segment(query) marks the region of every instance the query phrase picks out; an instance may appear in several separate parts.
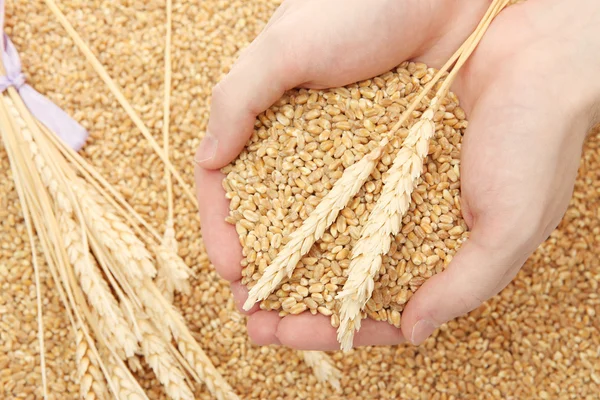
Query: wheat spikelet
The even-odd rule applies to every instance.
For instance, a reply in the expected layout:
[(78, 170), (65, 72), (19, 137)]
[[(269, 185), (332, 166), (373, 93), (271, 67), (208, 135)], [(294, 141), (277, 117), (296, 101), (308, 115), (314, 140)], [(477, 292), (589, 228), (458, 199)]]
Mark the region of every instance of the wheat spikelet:
[(174, 400), (192, 400), (194, 397), (192, 392), (186, 382), (184, 373), (179, 368), (175, 359), (170, 352), (163, 338), (158, 336), (155, 328), (150, 320), (139, 311), (136, 316), (137, 321), (142, 337), (141, 347), (145, 360), (152, 369), (160, 382), (164, 387), (167, 394)]
[(245, 310), (251, 309), (256, 302), (266, 299), (277, 287), (285, 277), (290, 277), (301, 257), (307, 253), (315, 242), (321, 238), (325, 231), (336, 219), (339, 213), (356, 194), (368, 178), (375, 167), (386, 143), (384, 143), (346, 170), (342, 176), (334, 185), (330, 192), (323, 198), (315, 209), (298, 229), (290, 235), (290, 240), (278, 254), (271, 264), (265, 269), (264, 273), (257, 283), (250, 289), (248, 298), (244, 305)]
[(314, 374), (318, 381), (323, 383), (327, 383), (337, 390), (341, 390), (340, 380), (342, 375), (340, 370), (338, 370), (333, 361), (326, 353), (318, 351), (302, 351), (302, 355), (305, 362), (308, 366), (312, 368)]
[(190, 269), (180, 257), (177, 253), (177, 242), (175, 238), (175, 234), (172, 221), (167, 221), (167, 228), (160, 246), (157, 247), (155, 253), (158, 266), (158, 271), (156, 280), (156, 284), (167, 299), (172, 302), (174, 292), (189, 293), (190, 289), (189, 281), (190, 273)]
[(111, 355), (107, 356), (108, 361), (106, 364), (108, 371), (110, 374), (110, 379), (116, 391), (113, 395), (120, 400), (149, 400), (143, 389), (135, 379), (129, 372), (123, 363)]
[(82, 332), (79, 328), (76, 333), (76, 353), (77, 371), (80, 387), (80, 395), (81, 399), (86, 400), (104, 399), (108, 398), (108, 390), (104, 376), (101, 371), (95, 356), (91, 352)]
[(361, 319), (361, 312), (374, 290), (374, 280), (382, 264), (382, 258), (390, 249), (392, 235), (398, 234), (403, 216), (409, 209), (412, 191), (420, 178), (423, 167), (423, 161), (428, 154), (429, 140), (435, 132), (435, 125), (432, 120), (434, 113), (433, 109), (428, 109), (417, 123), (413, 125), (384, 180), (384, 184), (381, 196), (373, 209), (359, 239), (352, 250), (352, 257), (348, 272), (348, 278), (342, 290), (337, 297), (342, 300), (340, 312), (340, 325), (338, 329), (338, 340), (341, 344), (342, 350), (347, 351), (352, 348), (354, 333), (360, 329)]

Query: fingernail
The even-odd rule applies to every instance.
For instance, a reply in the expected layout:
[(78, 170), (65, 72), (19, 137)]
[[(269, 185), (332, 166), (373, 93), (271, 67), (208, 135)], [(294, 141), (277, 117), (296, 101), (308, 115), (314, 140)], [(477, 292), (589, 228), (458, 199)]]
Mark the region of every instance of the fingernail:
[(436, 327), (431, 321), (425, 320), (420, 320), (414, 325), (411, 336), (411, 343), (416, 346), (421, 344), (435, 331)]
[(207, 134), (201, 142), (194, 159), (195, 163), (201, 163), (207, 161), (215, 157), (218, 141), (213, 135)]

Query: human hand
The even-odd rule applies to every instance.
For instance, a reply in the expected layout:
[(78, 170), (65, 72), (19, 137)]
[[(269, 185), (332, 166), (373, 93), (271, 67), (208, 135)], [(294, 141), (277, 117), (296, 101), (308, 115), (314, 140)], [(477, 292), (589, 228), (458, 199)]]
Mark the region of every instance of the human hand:
[[(227, 77), (215, 89), (208, 131), (210, 139), (203, 141), (198, 153), (197, 183), (204, 238), (209, 256), (220, 274), (231, 282), (237, 304), (242, 305), (247, 293), (239, 282), (241, 250), (235, 229), (224, 222), (229, 210), (221, 184), (223, 176), (217, 169), (227, 164), (240, 153), (251, 133), (255, 117), (278, 99), (286, 89), (298, 86), (318, 88), (339, 86), (383, 73), (406, 59), (417, 59), (433, 66), (440, 66), (470, 33), (488, 5), (487, 0), (427, 1), (383, 1), (375, 3), (364, 0), (286, 1), (258, 38), (242, 55)], [(524, 109), (509, 96), (528, 91), (532, 101), (539, 95), (528, 85), (520, 86), (521, 80), (532, 77), (516, 75), (509, 67), (511, 60), (521, 60), (521, 72), (530, 68), (518, 46), (524, 47), (526, 34), (536, 37), (522, 15), (531, 15), (543, 0), (529, 0), (533, 5), (526, 4), (507, 10), (492, 27), (493, 35), (488, 35), (461, 76), (455, 89), (473, 114), (463, 149), (463, 208), (473, 234), (446, 271), (427, 282), (412, 298), (404, 313), (401, 331), (384, 322), (366, 321), (355, 339), (355, 345), (394, 344), (403, 340), (403, 336), (420, 341), (412, 330), (419, 319), (431, 320), (433, 327), (469, 310), (505, 286), (520, 266), (511, 268), (537, 247), (539, 232), (527, 231), (527, 252), (522, 238), (497, 245), (517, 224), (506, 227), (503, 236), (496, 236), (495, 230), (509, 214), (524, 210), (537, 200), (535, 210), (540, 211), (539, 201), (542, 197), (547, 204), (550, 198), (537, 193), (524, 200), (501, 188), (520, 188), (528, 175), (538, 179), (539, 166), (556, 162), (539, 148), (540, 136), (529, 131), (543, 132), (547, 124), (543, 105), (554, 98), (547, 98), (534, 110), (529, 111), (529, 122), (511, 120)], [(249, 335), (258, 344), (276, 343), (303, 349), (338, 349), (334, 330), (326, 317), (308, 315), (288, 316), (282, 319), (274, 312), (258, 311), (256, 306), (251, 312), (248, 324)], [(576, 170), (581, 140), (572, 140), (568, 143), (573, 149), (563, 160)], [(496, 169), (508, 156), (513, 170), (519, 155), (523, 162), (517, 175), (507, 169)], [(553, 103), (563, 114), (553, 114), (562, 124), (552, 124), (552, 132), (568, 124), (564, 109)], [(482, 157), (490, 141), (500, 150), (486, 159)], [(515, 132), (498, 137), (499, 131), (512, 121)], [(524, 154), (522, 144), (533, 142), (539, 147)], [(566, 177), (566, 202), (570, 193), (568, 185), (575, 178), (573, 173)], [(423, 336), (430, 330), (421, 322), (415, 331)], [(472, 282), (475, 277), (482, 280), (481, 290), (476, 292)], [(515, 36), (515, 20), (524, 25), (519, 36)], [(513, 90), (507, 93), (503, 85), (511, 82)], [(487, 195), (481, 196), (479, 186), (482, 181)], [(490, 104), (503, 113), (489, 112)], [(504, 268), (506, 276), (499, 280), (497, 276)], [(520, 145), (515, 147), (511, 139), (514, 135)], [(550, 143), (560, 142), (556, 133)], [(516, 262), (511, 258), (515, 253), (521, 257)], [(512, 153), (501, 153), (500, 148), (505, 148)], [(583, 122), (578, 131), (586, 130)]]
[(585, 136), (597, 121), (600, 108), (600, 85), (596, 76), (600, 63), (600, 3), (593, 0), (562, 1), (558, 0), (530, 0), (522, 4), (506, 9), (492, 25), (453, 87), (470, 122), (463, 141), (461, 155), (461, 211), (472, 233), (446, 270), (428, 280), (412, 297), (402, 315), (402, 332), (413, 344), (420, 344), (441, 324), (470, 311), (501, 291), (516, 275), (527, 259), (558, 225), (564, 214), (571, 198)]

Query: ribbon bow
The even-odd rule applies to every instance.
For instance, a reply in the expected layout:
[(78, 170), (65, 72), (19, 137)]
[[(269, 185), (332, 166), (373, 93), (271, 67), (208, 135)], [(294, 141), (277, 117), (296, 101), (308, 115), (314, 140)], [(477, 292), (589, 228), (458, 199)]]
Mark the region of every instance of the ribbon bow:
[[(16, 49), (6, 34), (3, 34), (2, 59), (6, 72), (6, 76), (0, 76), (0, 94), (10, 87), (14, 87), (19, 93), (23, 101), (33, 116), (47, 127), (72, 148), (77, 151), (83, 146), (88, 136), (88, 132), (83, 127), (60, 108), (47, 98), (25, 83), (25, 78), (22, 72), (22, 67), (20, 58)], [(0, 6), (2, 6), (3, 1), (0, 1)]]

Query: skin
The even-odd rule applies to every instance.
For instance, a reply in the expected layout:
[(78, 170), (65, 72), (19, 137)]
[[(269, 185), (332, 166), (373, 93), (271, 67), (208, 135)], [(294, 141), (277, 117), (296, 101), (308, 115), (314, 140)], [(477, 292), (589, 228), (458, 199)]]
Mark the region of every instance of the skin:
[[(355, 345), (390, 345), (408, 341), (418, 346), (440, 325), (470, 311), (501, 291), (514, 277), (531, 254), (559, 224), (571, 198), (585, 135), (598, 120), (600, 101), (600, 3), (596, 0), (531, 0), (505, 9), (495, 20), (453, 86), (470, 121), (463, 141), (461, 165), (462, 207), (471, 235), (446, 270), (430, 279), (412, 297), (402, 315), (401, 330), (384, 322), (366, 321), (355, 339)], [(295, 87), (320, 88), (337, 87), (381, 74), (410, 58), (439, 68), (475, 28), (490, 2), (485, 0), (286, 0), (256, 40), (241, 55), (229, 74), (214, 88), (208, 132), (196, 155), (196, 179), (203, 235), (209, 257), (220, 275), (231, 282), (232, 291), (240, 310), (248, 291), (240, 284), (242, 251), (234, 227), (224, 222), (229, 207), (221, 183), (224, 177), (218, 170), (238, 156), (251, 134), (255, 117), (277, 100), (288, 89)], [(248, 334), (258, 345), (277, 344), (299, 349), (326, 350), (339, 349), (335, 331), (326, 317), (306, 314), (281, 318), (274, 312), (261, 311), (256, 305), (248, 314)]]

